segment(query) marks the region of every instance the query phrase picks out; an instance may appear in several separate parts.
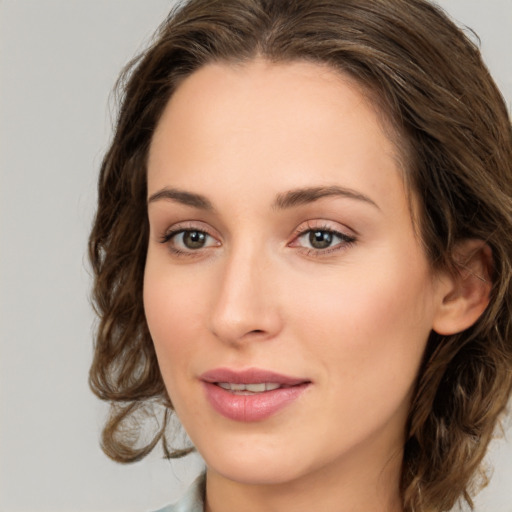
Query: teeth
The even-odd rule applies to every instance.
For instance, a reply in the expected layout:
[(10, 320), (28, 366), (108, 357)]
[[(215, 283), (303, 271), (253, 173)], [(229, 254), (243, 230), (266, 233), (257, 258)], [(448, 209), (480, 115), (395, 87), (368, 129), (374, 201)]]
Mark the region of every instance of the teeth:
[(227, 383), (220, 382), (216, 384), (222, 388), (229, 391), (239, 392), (243, 392), (260, 393), (265, 391), (269, 391), (277, 389), (281, 387), (281, 385), (277, 383), (259, 383), (249, 384)]
[(266, 388), (266, 384), (264, 383), (257, 383), (259, 384), (255, 384), (237, 385), (240, 387), (239, 391), (248, 391), (256, 393), (264, 392)]

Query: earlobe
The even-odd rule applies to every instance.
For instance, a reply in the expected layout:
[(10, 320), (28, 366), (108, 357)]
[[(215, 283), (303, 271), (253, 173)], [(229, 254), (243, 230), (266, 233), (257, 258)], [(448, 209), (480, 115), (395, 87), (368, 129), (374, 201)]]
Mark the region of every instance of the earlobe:
[(442, 335), (451, 335), (462, 331), (473, 325), (483, 313), (489, 303), (492, 284), (492, 252), (489, 246), (481, 240), (470, 239), (462, 242), (457, 246), (454, 258), (457, 264), (457, 271), (451, 275), (445, 275), (441, 281), (438, 307), (433, 324), (433, 330)]

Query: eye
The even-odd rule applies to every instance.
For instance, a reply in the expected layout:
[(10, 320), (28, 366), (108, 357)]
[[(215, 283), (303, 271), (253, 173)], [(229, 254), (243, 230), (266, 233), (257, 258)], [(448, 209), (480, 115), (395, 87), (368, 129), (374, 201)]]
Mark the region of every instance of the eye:
[(356, 241), (355, 236), (346, 234), (328, 227), (308, 227), (308, 229), (298, 229), (296, 238), (288, 246), (302, 248), (306, 251), (308, 255), (319, 255), (328, 253), (343, 249), (352, 244)]
[(181, 245), (188, 249), (192, 249), (193, 250), (202, 248), (207, 245), (208, 240), (209, 236), (207, 233), (199, 231), (183, 231), (176, 234), (172, 237), (176, 244)]
[(338, 237), (331, 231), (321, 230), (312, 230), (298, 238), (306, 238), (307, 242), (312, 248), (317, 249), (326, 249), (330, 247), (335, 242)]
[(214, 246), (218, 246), (219, 242), (211, 235), (204, 231), (196, 229), (177, 229), (166, 233), (162, 240), (162, 243), (167, 243), (172, 251), (179, 254), (192, 252)]

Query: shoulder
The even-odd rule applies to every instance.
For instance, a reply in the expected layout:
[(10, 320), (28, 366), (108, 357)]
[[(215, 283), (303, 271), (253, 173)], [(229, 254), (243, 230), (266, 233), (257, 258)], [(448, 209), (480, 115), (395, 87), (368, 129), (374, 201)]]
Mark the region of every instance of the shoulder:
[(204, 512), (205, 474), (201, 474), (193, 483), (189, 488), (186, 493), (177, 503), (169, 505), (154, 512)]

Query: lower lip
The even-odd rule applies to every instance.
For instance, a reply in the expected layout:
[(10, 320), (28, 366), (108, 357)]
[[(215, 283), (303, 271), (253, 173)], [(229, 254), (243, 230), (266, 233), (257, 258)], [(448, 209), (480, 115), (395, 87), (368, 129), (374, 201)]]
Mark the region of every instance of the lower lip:
[(235, 394), (216, 385), (208, 382), (203, 382), (204, 387), (208, 401), (217, 412), (229, 419), (241, 422), (255, 422), (263, 420), (273, 415), (297, 399), (305, 390), (309, 386), (309, 382), (297, 385), (254, 394), (242, 395)]

